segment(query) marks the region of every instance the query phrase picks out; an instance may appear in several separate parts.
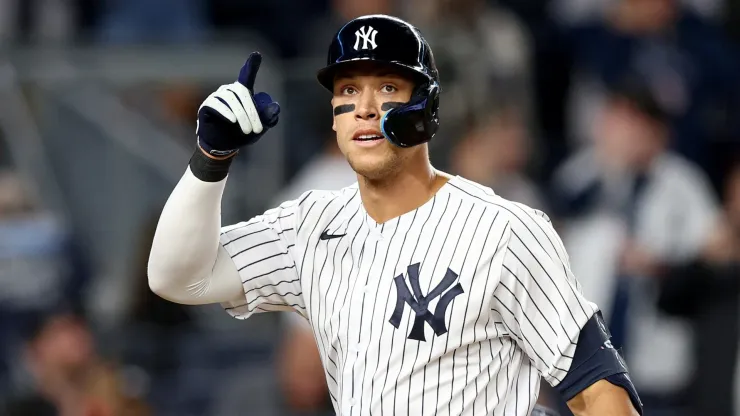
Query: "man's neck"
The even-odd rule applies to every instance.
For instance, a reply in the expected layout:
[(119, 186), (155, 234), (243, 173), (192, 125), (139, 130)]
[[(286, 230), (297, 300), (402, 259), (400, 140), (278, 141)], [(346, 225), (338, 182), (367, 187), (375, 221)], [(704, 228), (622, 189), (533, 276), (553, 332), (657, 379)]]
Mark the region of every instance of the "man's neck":
[(372, 180), (358, 175), (358, 182), (363, 205), (370, 217), (380, 224), (416, 209), (431, 199), (437, 192), (450, 178), (448, 174), (435, 170), (428, 162), (418, 169), (407, 169), (382, 180)]

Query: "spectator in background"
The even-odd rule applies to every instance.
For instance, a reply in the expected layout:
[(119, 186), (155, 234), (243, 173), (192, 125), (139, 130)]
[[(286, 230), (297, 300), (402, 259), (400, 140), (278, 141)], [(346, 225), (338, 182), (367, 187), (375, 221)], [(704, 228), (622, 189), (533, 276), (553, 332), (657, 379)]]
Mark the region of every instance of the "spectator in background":
[(632, 377), (644, 403), (646, 414), (679, 416), (687, 413), (684, 391), (688, 388), (695, 365), (692, 355), (692, 326), (684, 319), (667, 314), (658, 307), (660, 287), (674, 277), (660, 273), (664, 268), (696, 259), (709, 240), (718, 221), (719, 211), (706, 175), (696, 166), (681, 156), (667, 149), (669, 133), (666, 114), (648, 84), (637, 78), (626, 79), (609, 87), (609, 97), (598, 119), (591, 144), (571, 157), (556, 174), (553, 209), (563, 221), (562, 239), (571, 256), (573, 272), (581, 281), (585, 295), (599, 304), (610, 327), (615, 347), (622, 348), (630, 367)]
[(666, 313), (689, 320), (694, 330), (694, 358), (696, 363), (692, 386), (688, 391), (692, 415), (733, 416), (733, 398), (738, 387), (735, 382), (737, 367), (738, 341), (740, 337), (740, 164), (736, 164), (730, 171), (725, 189), (724, 220), (713, 232), (699, 257), (691, 261), (664, 270), (660, 290), (658, 305)]
[(670, 147), (679, 154), (702, 167), (718, 190), (723, 169), (721, 162), (728, 142), (735, 141), (740, 130), (740, 120), (735, 116), (740, 108), (740, 75), (738, 57), (719, 28), (700, 18), (692, 9), (682, 6), (679, 0), (618, 0), (603, 18), (571, 30), (569, 40), (576, 67), (573, 90), (572, 115), (577, 131), (584, 140), (591, 130), (590, 123), (603, 95), (594, 85), (616, 82), (630, 72), (635, 72), (654, 87), (656, 97), (666, 112), (673, 128)]
[(98, 365), (90, 370), (79, 385), (84, 406), (82, 414), (86, 416), (149, 416), (155, 414), (147, 404), (142, 400), (127, 394), (126, 381), (120, 372), (113, 365)]
[(490, 187), (499, 195), (512, 201), (519, 202), (540, 210), (545, 210), (544, 201), (537, 187), (526, 175), (525, 170), (530, 160), (531, 140), (528, 136), (521, 114), (512, 108), (493, 112), (472, 128), (470, 133), (461, 139), (451, 156), (451, 172)]
[(102, 382), (118, 380), (118, 373), (98, 355), (94, 337), (85, 315), (85, 290), (90, 279), (86, 263), (70, 233), (55, 215), (43, 210), (28, 184), (12, 171), (2, 171), (0, 175), (0, 284), (3, 288), (0, 292), (0, 346), (3, 384), (0, 388), (4, 401), (2, 414), (15, 415), (99, 415), (144, 416), (143, 406), (136, 400), (125, 395), (122, 385)]
[(36, 330), (40, 321), (61, 311), (67, 311), (80, 315), (84, 312), (86, 286), (89, 281), (88, 269), (79, 248), (69, 232), (54, 214), (42, 210), (29, 185), (13, 172), (6, 169), (0, 173), (0, 287), (0, 387), (0, 396), (23, 394), (28, 387), (23, 378), (24, 369), (19, 360), (28, 334)]
[(36, 400), (30, 399), (20, 400), (5, 408), (9, 416), (33, 414), (37, 416), (53, 415), (68, 416), (149, 416), (148, 408), (140, 401), (126, 394), (124, 384), (116, 368), (107, 363), (97, 354), (93, 336), (84, 320), (75, 314), (67, 312), (59, 312), (42, 319), (28, 342), (23, 355), (25, 364), (29, 367), (39, 394)]

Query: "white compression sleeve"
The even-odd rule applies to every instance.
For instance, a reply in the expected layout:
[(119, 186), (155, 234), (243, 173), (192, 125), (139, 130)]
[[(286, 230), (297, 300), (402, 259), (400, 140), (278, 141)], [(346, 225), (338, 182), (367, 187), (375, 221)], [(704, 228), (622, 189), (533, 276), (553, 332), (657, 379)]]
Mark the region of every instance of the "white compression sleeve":
[(157, 226), (148, 263), (148, 279), (151, 290), (161, 297), (173, 302), (192, 305), (227, 302), (243, 298), (243, 292), (241, 280), (234, 262), (219, 242), (221, 226), (221, 201), (227, 178), (217, 182), (206, 182), (196, 178), (189, 167), (173, 191), (165, 205)]

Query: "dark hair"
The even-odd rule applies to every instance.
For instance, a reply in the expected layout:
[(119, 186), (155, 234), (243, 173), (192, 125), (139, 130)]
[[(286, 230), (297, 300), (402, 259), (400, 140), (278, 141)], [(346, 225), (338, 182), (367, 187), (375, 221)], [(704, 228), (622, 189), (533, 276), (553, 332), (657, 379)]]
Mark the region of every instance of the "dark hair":
[(615, 82), (607, 84), (607, 89), (610, 97), (626, 100), (640, 112), (657, 122), (664, 124), (669, 121), (670, 114), (658, 99), (651, 85), (647, 82), (634, 75), (626, 75)]

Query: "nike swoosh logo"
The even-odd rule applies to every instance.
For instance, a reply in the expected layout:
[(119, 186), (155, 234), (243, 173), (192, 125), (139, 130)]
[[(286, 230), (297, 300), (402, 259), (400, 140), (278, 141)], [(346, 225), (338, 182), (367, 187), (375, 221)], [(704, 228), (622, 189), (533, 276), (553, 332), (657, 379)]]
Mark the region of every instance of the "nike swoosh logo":
[(327, 229), (325, 231), (321, 233), (320, 240), (328, 240), (336, 238), (340, 238), (346, 235), (347, 234), (329, 234)]

